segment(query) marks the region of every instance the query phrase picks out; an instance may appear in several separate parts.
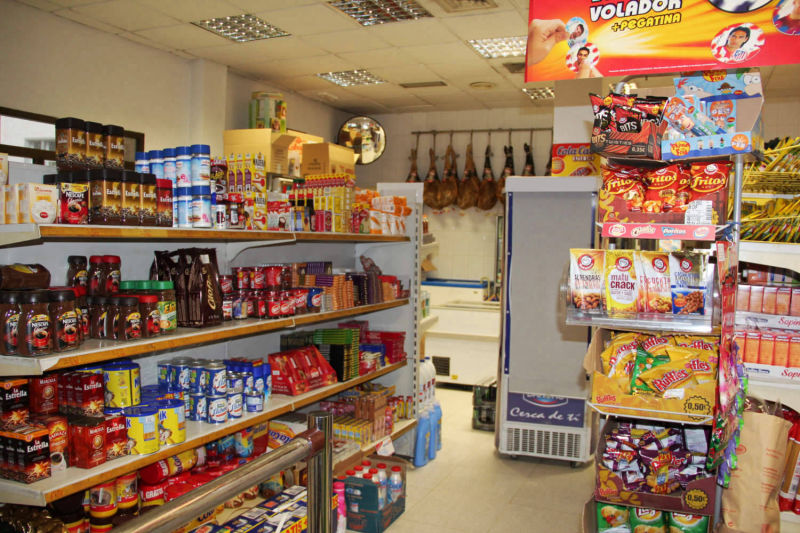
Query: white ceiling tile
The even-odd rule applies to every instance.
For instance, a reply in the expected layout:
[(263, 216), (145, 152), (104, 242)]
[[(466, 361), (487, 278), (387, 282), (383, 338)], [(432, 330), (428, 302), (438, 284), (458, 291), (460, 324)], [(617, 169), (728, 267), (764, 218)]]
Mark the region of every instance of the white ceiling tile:
[(497, 73), (486, 61), (478, 57), (469, 61), (455, 62), (427, 63), (424, 65), (433, 72), (446, 79), (470, 77), (492, 76)]
[(470, 95), (460, 91), (454, 91), (438, 93), (432, 91), (424, 93), (419, 90), (409, 90), (415, 95), (419, 97), (426, 102), (434, 104), (452, 103), (467, 104), (474, 104), (477, 100)]
[(293, 35), (307, 35), (346, 30), (360, 27), (356, 21), (325, 4), (311, 5), (271, 11), (259, 10), (254, 14), (266, 20), (270, 23)]
[(58, 4), (64, 7), (71, 7), (88, 4), (99, 3), (107, 0), (52, 0), (53, 2)]
[(402, 106), (395, 106), (391, 108), (391, 113), (396, 114), (404, 113), (408, 113), (427, 112), (434, 111), (434, 106), (431, 104), (420, 104), (422, 105)]
[(417, 20), (379, 25), (368, 28), (368, 30), (394, 46), (406, 46), (452, 42), (459, 39), (437, 19), (426, 18)]
[(290, 61), (282, 60), (258, 63), (252, 63), (247, 67), (250, 71), (258, 73), (266, 79), (279, 79), (291, 77), (316, 74), (322, 72), (350, 70), (354, 68), (353, 64), (336, 56), (329, 55), (300, 58), (295, 58)]
[(52, 12), (53, 14), (73, 21), (99, 30), (111, 33), (119, 33), (123, 31), (122, 29), (97, 19), (89, 14), (80, 13), (70, 9), (63, 9)]
[(391, 109), (398, 107), (429, 105), (429, 103), (414, 95), (404, 95), (406, 96), (382, 98), (378, 101), (384, 105)]
[(64, 6), (50, 0), (17, 0), (20, 2), (39, 9), (46, 11), (54, 11), (63, 7)]
[(139, 31), (135, 33), (143, 38), (160, 43), (173, 49), (178, 49), (182, 50), (196, 48), (218, 46), (231, 42), (226, 39), (213, 33), (198, 27), (191, 24), (179, 24), (181, 25), (170, 26)]
[(312, 57), (325, 54), (324, 51), (294, 37), (290, 36), (277, 38), (230, 44), (212, 47), (189, 48), (186, 51), (199, 57), (207, 58), (220, 63), (235, 66), (249, 66), (254, 64), (280, 60), (288, 61), (297, 58)]
[(243, 14), (244, 10), (224, 0), (137, 0), (141, 3), (157, 10), (178, 20), (186, 22), (192, 22), (221, 17)]
[(472, 60), (476, 54), (472, 49), (462, 42), (453, 42), (433, 46), (429, 45), (411, 46), (403, 47), (399, 49), (402, 53), (419, 62), (428, 63), (439, 63), (451, 61), (456, 62)]
[(350, 87), (346, 88), (349, 93), (353, 95), (365, 97), (374, 100), (379, 100), (383, 98), (394, 97), (402, 97), (408, 95), (408, 90), (393, 84), (387, 83), (382, 84), (368, 85)]
[(341, 53), (384, 48), (391, 46), (388, 42), (382, 39), (369, 29), (360, 27), (344, 31), (306, 35), (301, 39), (332, 53)]
[(232, 4), (244, 10), (249, 13), (264, 12), (272, 10), (315, 4), (319, 2), (319, 0), (227, 0)]
[(392, 67), (400, 65), (415, 65), (418, 63), (404, 53), (398, 48), (391, 47), (387, 48), (374, 50), (343, 53), (337, 55), (352, 62), (360, 68), (368, 69), (382, 67)]
[(517, 11), (506, 11), (492, 14), (472, 15), (445, 19), (441, 22), (462, 40), (526, 35), (527, 19)]
[(323, 90), (327, 89), (331, 86), (330, 82), (315, 75), (307, 75), (301, 76), (273, 79), (271, 82), (282, 87), (289, 88), (294, 91), (317, 90)]
[(173, 48), (170, 46), (153, 40), (131, 32), (121, 31), (117, 30), (120, 32), (117, 35), (137, 43), (153, 48), (166, 51), (173, 51)]
[(388, 107), (378, 103), (370, 104), (359, 101), (351, 105), (345, 105), (341, 108), (349, 111), (355, 115), (368, 115), (384, 113), (389, 111)]
[(177, 20), (158, 11), (153, 8), (140, 3), (135, 0), (113, 0), (108, 2), (75, 7), (74, 11), (92, 17), (109, 24), (131, 32), (151, 28), (177, 24)]
[(486, 104), (476, 100), (461, 103), (459, 102), (446, 102), (440, 103), (435, 106), (435, 111), (461, 111), (481, 109), (486, 109), (490, 108)]
[(387, 81), (398, 84), (403, 83), (437, 81), (441, 81), (440, 76), (435, 73), (430, 69), (423, 65), (409, 65), (405, 66), (399, 66), (391, 68), (387, 67), (381, 68), (371, 68), (369, 71)]

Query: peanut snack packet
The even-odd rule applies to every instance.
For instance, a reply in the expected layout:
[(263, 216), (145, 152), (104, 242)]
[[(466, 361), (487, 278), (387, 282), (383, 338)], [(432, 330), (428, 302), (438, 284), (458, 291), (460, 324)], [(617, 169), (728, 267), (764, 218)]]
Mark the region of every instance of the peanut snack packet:
[(644, 304), (642, 310), (649, 313), (670, 314), (672, 310), (671, 286), (669, 266), (669, 254), (661, 252), (638, 252), (639, 262), (640, 292), (643, 296)]
[(706, 258), (703, 254), (688, 252), (673, 252), (670, 256), (670, 271), (673, 314), (694, 314), (701, 315), (705, 314), (705, 307), (708, 288), (705, 283), (706, 273)]
[(587, 313), (600, 313), (602, 309), (601, 296), (603, 285), (604, 259), (605, 251), (592, 249), (570, 249), (570, 287), (571, 303), (575, 308)]
[(637, 304), (639, 287), (634, 260), (634, 252), (629, 250), (607, 250), (605, 260), (605, 292), (606, 308), (608, 316), (623, 316), (633, 314), (639, 310)]

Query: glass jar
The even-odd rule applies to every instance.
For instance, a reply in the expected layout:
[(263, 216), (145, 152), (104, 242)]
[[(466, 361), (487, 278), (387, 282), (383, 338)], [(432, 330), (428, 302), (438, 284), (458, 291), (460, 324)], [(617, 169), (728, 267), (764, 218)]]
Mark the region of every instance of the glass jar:
[(89, 334), (91, 338), (100, 339), (106, 338), (107, 327), (106, 326), (108, 315), (108, 298), (103, 296), (91, 296), (87, 298), (90, 319), (89, 326)]
[(139, 310), (142, 324), (141, 331), (142, 338), (157, 337), (160, 333), (160, 327), (161, 321), (158, 303), (158, 296), (151, 294), (142, 294), (138, 296), (139, 306)]
[(119, 340), (120, 317), (121, 297), (106, 297), (107, 306), (106, 304), (107, 313), (105, 321), (105, 338), (113, 340)]
[(54, 352), (63, 352), (76, 349), (79, 345), (80, 334), (79, 331), (80, 326), (75, 304), (75, 293), (71, 288), (67, 289), (56, 288), (50, 290), (49, 297), (49, 310), (52, 323), (52, 343)]
[(97, 255), (92, 255), (89, 259), (88, 284), (88, 296), (98, 296), (103, 295), (105, 290), (106, 276), (103, 264), (103, 256)]
[(73, 288), (76, 298), (75, 300), (76, 312), (79, 316), (80, 334), (80, 343), (82, 343), (89, 337), (90, 323), (89, 307), (88, 306), (86, 292), (86, 287), (78, 286)]
[(103, 258), (103, 265), (105, 276), (105, 282), (103, 294), (108, 295), (112, 295), (118, 293), (121, 280), (121, 260), (119, 256), (113, 255), (105, 255)]
[(18, 355), (18, 337), (20, 313), (20, 304), (22, 293), (14, 291), (2, 291), (0, 294), (0, 333), (2, 333), (3, 339), (0, 345), (0, 352), (4, 355)]
[(137, 340), (142, 338), (142, 316), (139, 310), (139, 301), (138, 297), (128, 296), (118, 298), (119, 304), (119, 315), (117, 337), (118, 340)]
[(88, 282), (87, 260), (86, 256), (68, 256), (67, 285), (73, 287), (79, 286), (86, 287)]
[(142, 200), (141, 197), (140, 179), (139, 174), (128, 170), (123, 170), (121, 182), (121, 206), (120, 210), (121, 216), (121, 224), (128, 226), (136, 226), (140, 225), (140, 212)]
[(175, 332), (177, 328), (177, 312), (176, 297), (173, 281), (152, 281), (150, 290), (152, 290), (154, 295), (158, 297), (158, 308), (160, 316), (160, 334), (169, 334)]
[(158, 226), (157, 209), (157, 180), (154, 174), (140, 174), (140, 210), (139, 208), (140, 217), (139, 224), (143, 226)]
[(18, 335), (22, 334), (18, 346), (18, 354), (26, 356), (32, 356), (48, 354), (52, 352), (51, 320), (49, 312), (49, 295), (47, 290), (35, 290), (24, 293), (20, 301), (20, 315)]

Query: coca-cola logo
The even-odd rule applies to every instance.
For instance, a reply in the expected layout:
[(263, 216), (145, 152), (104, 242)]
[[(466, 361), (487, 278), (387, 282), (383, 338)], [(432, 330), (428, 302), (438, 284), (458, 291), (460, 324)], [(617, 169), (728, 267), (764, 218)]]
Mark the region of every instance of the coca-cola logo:
[(579, 257), (578, 264), (579, 268), (583, 270), (588, 270), (593, 268), (595, 263), (594, 258), (589, 254), (584, 254)]

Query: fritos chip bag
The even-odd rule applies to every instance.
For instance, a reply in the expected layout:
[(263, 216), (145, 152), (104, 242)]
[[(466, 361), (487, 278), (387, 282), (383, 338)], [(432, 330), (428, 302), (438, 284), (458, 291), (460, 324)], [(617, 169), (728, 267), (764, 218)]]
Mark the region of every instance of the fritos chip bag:
[(685, 212), (691, 200), (691, 190), (690, 188), (692, 175), (688, 167), (684, 165), (679, 165), (679, 177), (676, 192), (675, 204), (672, 211)]
[(681, 164), (674, 164), (647, 172), (645, 178), (647, 186), (643, 211), (653, 213), (669, 212), (677, 205), (678, 201), (677, 197), (681, 173)]
[(602, 170), (603, 188), (611, 197), (620, 196), (626, 201), (626, 208), (630, 211), (642, 211), (645, 193), (645, 189), (639, 169), (613, 165), (603, 165)]
[[(692, 202), (697, 201), (702, 201), (703, 197), (727, 187), (731, 164), (724, 162), (717, 162), (715, 163), (692, 163), (690, 167), (691, 178), (690, 187), (690, 198)], [(707, 209), (711, 209), (710, 201)], [(717, 223), (712, 219), (709, 223)]]
[(601, 297), (603, 284), (604, 263), (605, 251), (592, 249), (570, 249), (570, 291), (572, 304), (575, 308), (588, 313), (598, 313), (602, 311)]
[(672, 303), (669, 268), (669, 254), (661, 252), (638, 252), (640, 269), (639, 271), (640, 293), (643, 297), (642, 311), (650, 313), (670, 314), (672, 310)]
[(634, 252), (629, 250), (607, 250), (605, 260), (605, 298), (607, 314), (611, 316), (629, 315), (638, 312), (637, 304), (639, 287), (634, 262)]

